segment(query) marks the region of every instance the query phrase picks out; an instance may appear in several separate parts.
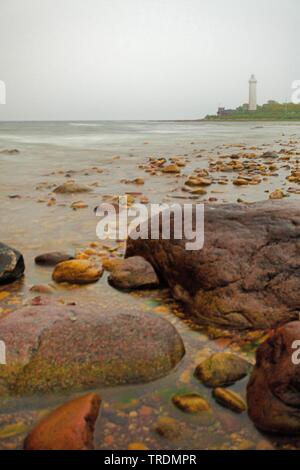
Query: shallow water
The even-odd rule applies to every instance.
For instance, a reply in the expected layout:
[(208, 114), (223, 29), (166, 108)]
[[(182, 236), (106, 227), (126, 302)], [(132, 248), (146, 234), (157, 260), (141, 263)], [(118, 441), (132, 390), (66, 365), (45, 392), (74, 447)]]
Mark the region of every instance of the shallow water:
[[(258, 152), (284, 149), (299, 153), (300, 125), (280, 123), (213, 123), (191, 122), (92, 122), (46, 123), (0, 123), (0, 149), (19, 149), (20, 153), (12, 155), (0, 154), (0, 199), (1, 241), (19, 249), (24, 254), (26, 265), (26, 277), (12, 286), (0, 288), (0, 293), (7, 292), (8, 296), (0, 302), (0, 316), (7, 315), (36, 295), (29, 290), (32, 285), (50, 283), (52, 269), (35, 266), (33, 259), (36, 255), (44, 252), (61, 250), (71, 252), (84, 249), (96, 240), (96, 218), (93, 210), (104, 196), (139, 191), (153, 202), (184, 201), (190, 198), (190, 193), (181, 191), (186, 177), (194, 168), (204, 168), (221, 157), (242, 151), (247, 152), (254, 145)], [(254, 448), (265, 445), (271, 440), (275, 447), (298, 446), (297, 441), (274, 440), (258, 432), (249, 420), (246, 413), (238, 415), (217, 405), (211, 397), (211, 391), (202, 386), (193, 376), (195, 366), (214, 351), (221, 350), (234, 351), (253, 361), (256, 346), (265, 336), (261, 332), (235, 336), (213, 330), (202, 330), (185, 317), (180, 307), (170, 299), (168, 290), (130, 294), (120, 293), (109, 286), (105, 275), (97, 284), (84, 287), (71, 287), (57, 286), (52, 298), (68, 301), (100, 302), (112, 309), (120, 300), (125, 303), (140, 303), (140, 308), (165, 317), (175, 325), (182, 336), (187, 350), (185, 358), (171, 374), (164, 378), (149, 384), (99, 390), (103, 400), (102, 411), (96, 425), (95, 444), (97, 448), (126, 449), (129, 443), (141, 441), (151, 449), (175, 449)], [(52, 395), (11, 399), (1, 404), (0, 425), (0, 449), (20, 447), (27, 432), (45, 411), (66, 400), (66, 396)], [(270, 191), (280, 188), (287, 190), (290, 185), (286, 180), (289, 169), (279, 168), (276, 176), (269, 177), (257, 186), (236, 187), (231, 184), (232, 175), (228, 175), (231, 182), (226, 186), (214, 184), (208, 188), (208, 195), (197, 198), (200, 202), (214, 196), (216, 203), (235, 202), (239, 199), (249, 202), (268, 199)], [(213, 419), (209, 422), (186, 415), (172, 405), (171, 396), (179, 391), (200, 392), (213, 406)], [(170, 158), (175, 155), (185, 157), (188, 163), (179, 177), (172, 175), (150, 175), (139, 165), (146, 165), (149, 156)], [(158, 416), (170, 415), (183, 423), (185, 431), (177, 440), (170, 442), (158, 436), (153, 430)], [(54, 187), (71, 178), (78, 183), (92, 184), (92, 193), (72, 195), (55, 195), (55, 205), (48, 205)], [(142, 186), (120, 183), (123, 178), (131, 179), (143, 177), (146, 183)], [(71, 203), (79, 200), (86, 202), (89, 208), (75, 211), (70, 208)], [(244, 396), (247, 379), (232, 387)], [(125, 247), (116, 245), (116, 255), (121, 255)], [(290, 193), (290, 198), (299, 198), (299, 194)], [(9, 432), (11, 424), (16, 424), (16, 429)]]

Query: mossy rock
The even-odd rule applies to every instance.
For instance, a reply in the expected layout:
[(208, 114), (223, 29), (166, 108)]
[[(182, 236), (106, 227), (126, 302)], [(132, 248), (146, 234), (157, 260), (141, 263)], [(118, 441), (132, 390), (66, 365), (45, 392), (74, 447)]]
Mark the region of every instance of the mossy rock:
[(216, 353), (198, 365), (195, 371), (195, 376), (203, 383), (207, 386), (212, 388), (231, 385), (237, 381), (242, 379), (248, 375), (252, 367), (250, 363), (244, 359), (236, 355), (228, 353)]
[(75, 389), (79, 390), (92, 388), (98, 386), (111, 386), (123, 384), (143, 383), (162, 377), (174, 368), (184, 355), (183, 343), (174, 326), (164, 319), (141, 311), (135, 306), (126, 308), (120, 304), (117, 314), (105, 308), (85, 305), (77, 306), (62, 306), (54, 304), (41, 306), (29, 306), (20, 309), (0, 321), (1, 337), (6, 344), (7, 356), (7, 366), (0, 368), (0, 384), (11, 394), (23, 394)]

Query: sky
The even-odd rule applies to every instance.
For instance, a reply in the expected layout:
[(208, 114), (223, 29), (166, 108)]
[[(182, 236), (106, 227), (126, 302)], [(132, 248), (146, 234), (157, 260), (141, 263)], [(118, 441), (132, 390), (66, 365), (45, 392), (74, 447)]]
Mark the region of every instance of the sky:
[(299, 47), (300, 43), (300, 0), (0, 0), (0, 79), (6, 85), (6, 105), (0, 104), (0, 120), (99, 120), (196, 119), (215, 112), (218, 106), (235, 107), (248, 101), (248, 81), (253, 72), (258, 80), (258, 102), (263, 103), (270, 99), (281, 101), (290, 100), (292, 81), (300, 79)]

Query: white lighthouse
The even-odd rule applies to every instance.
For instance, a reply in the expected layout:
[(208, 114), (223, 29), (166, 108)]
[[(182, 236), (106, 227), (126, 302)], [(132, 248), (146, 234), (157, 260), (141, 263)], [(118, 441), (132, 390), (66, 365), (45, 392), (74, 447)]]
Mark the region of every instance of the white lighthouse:
[(257, 81), (255, 77), (256, 76), (252, 74), (249, 81), (249, 111), (256, 111), (257, 109)]

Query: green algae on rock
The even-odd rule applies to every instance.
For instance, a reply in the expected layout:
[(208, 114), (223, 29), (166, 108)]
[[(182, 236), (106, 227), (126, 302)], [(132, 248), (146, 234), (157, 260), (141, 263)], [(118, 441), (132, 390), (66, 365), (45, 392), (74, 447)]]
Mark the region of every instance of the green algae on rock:
[(212, 355), (197, 366), (195, 372), (195, 376), (203, 383), (207, 386), (213, 388), (221, 386), (228, 386), (245, 377), (250, 372), (252, 365), (244, 359), (236, 355), (228, 353), (217, 353)]
[(120, 304), (118, 312), (111, 312), (106, 308), (86, 305), (74, 306), (62, 306), (53, 304), (38, 306), (30, 306), (22, 308), (1, 320), (1, 337), (7, 348), (7, 367), (0, 369), (0, 379), (10, 394), (23, 394), (73, 389), (78, 390), (87, 389), (101, 385), (116, 385), (148, 382), (163, 376), (176, 366), (185, 353), (183, 343), (176, 330), (168, 321), (147, 313), (142, 312), (136, 308), (125, 307)]
[(8, 439), (17, 435), (25, 433), (27, 431), (27, 427), (25, 423), (21, 420), (20, 421), (10, 424), (0, 428), (0, 439)]

